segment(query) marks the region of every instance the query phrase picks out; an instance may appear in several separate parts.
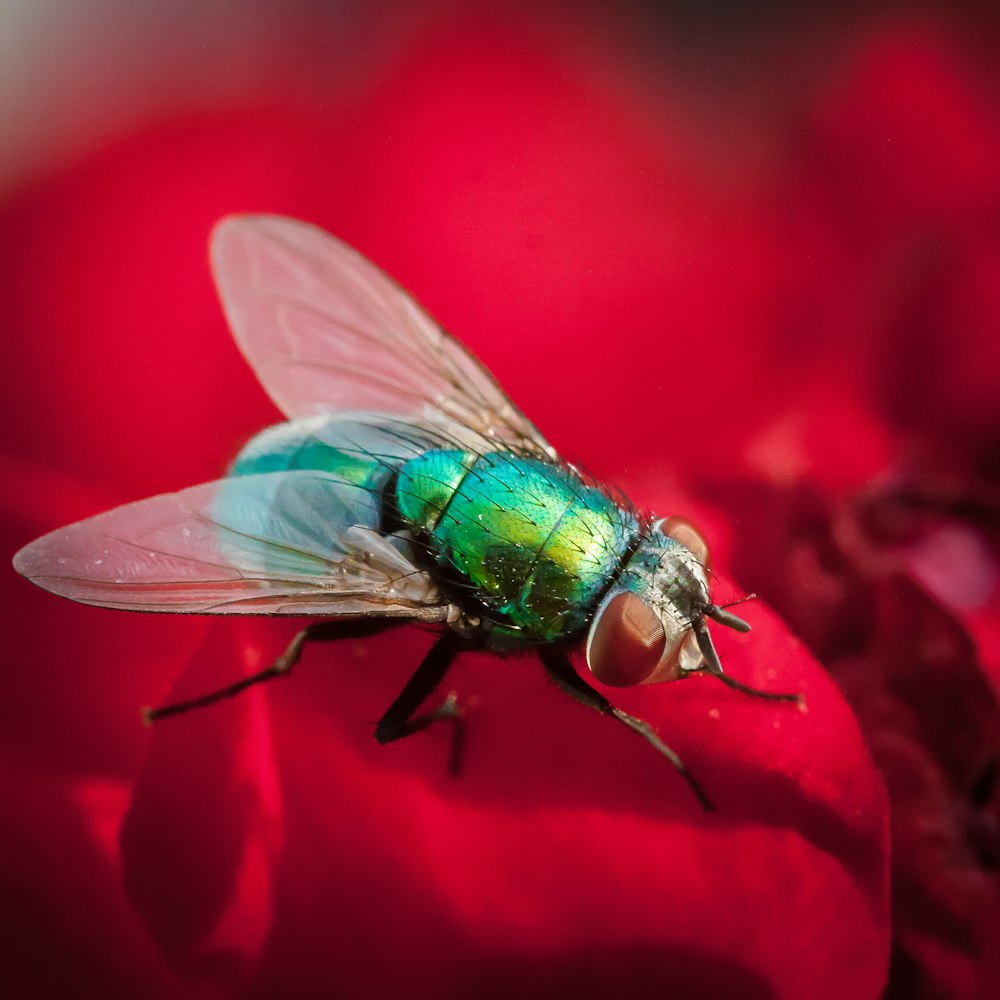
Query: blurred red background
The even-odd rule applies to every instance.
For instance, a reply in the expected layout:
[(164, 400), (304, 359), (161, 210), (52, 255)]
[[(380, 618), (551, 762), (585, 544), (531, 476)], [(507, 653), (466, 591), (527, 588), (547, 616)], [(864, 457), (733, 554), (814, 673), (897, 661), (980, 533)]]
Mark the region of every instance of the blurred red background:
[(278, 417), (226, 333), (208, 275), (204, 241), (217, 218), (235, 211), (283, 212), (324, 226), (381, 264), (473, 349), (561, 452), (660, 513), (682, 512), (701, 523), (734, 590), (764, 595), (748, 612), (756, 631), (723, 644), (726, 666), (744, 681), (806, 691), (809, 714), (747, 702), (706, 682), (617, 695), (621, 705), (656, 723), (720, 803), (708, 819), (649, 748), (562, 698), (531, 663), (471, 657), (452, 680), (469, 705), (470, 760), (458, 781), (446, 776), (447, 734), (431, 732), (383, 749), (370, 730), (430, 641), (419, 631), (311, 650), (295, 676), (228, 705), (143, 731), (138, 706), (209, 689), (279, 653), (293, 627), (128, 615), (68, 605), (5, 573), (9, 641), (1, 722), (4, 995), (202, 996), (345, 995), (613, 995), (640, 987), (685, 996), (846, 996), (959, 997), (992, 996), (999, 934), (996, 769), (1000, 753), (998, 569), (1000, 402), (1000, 23), (985, 5), (838, 5), (822, 13), (773, 2), (749, 14), (720, 4), (521, 5), (216, 2), (199, 11), (104, 1), (4, 7), (0, 163), (0, 308), (9, 355), (2, 379), (4, 538), (10, 554), (40, 533), (116, 504), (217, 477), (245, 438)]

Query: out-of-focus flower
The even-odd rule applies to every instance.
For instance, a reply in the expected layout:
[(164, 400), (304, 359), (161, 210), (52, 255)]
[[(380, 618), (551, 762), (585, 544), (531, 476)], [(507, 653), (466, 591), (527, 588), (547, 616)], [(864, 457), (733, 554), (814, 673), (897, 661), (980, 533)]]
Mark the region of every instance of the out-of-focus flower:
[[(708, 476), (716, 502), (757, 527), (736, 537), (733, 571), (744, 584), (767, 594), (833, 675), (851, 701), (889, 788), (893, 809), (894, 955), (889, 995), (902, 997), (987, 996), (996, 980), (995, 945), (1000, 928), (997, 869), (1000, 840), (996, 779), (1000, 747), (997, 628), (1000, 599), (996, 457), (1000, 446), (995, 332), (1000, 316), (992, 274), (1000, 251), (994, 220), (1000, 201), (1000, 115), (946, 45), (923, 31), (876, 35), (818, 116), (812, 156), (789, 182), (791, 231), (800, 239), (804, 217), (818, 255), (795, 268), (795, 305), (775, 309), (787, 331), (812, 326), (785, 404), (770, 409), (767, 425), (750, 440), (739, 473)], [(804, 299), (814, 315), (800, 313)]]
[(806, 692), (808, 713), (745, 699), (707, 680), (614, 695), (621, 706), (655, 723), (712, 792), (721, 812), (705, 818), (671, 770), (642, 743), (552, 690), (532, 663), (470, 656), (451, 678), (468, 707), (469, 753), (459, 781), (444, 773), (449, 735), (443, 728), (379, 749), (369, 732), (429, 643), (417, 630), (311, 649), (292, 679), (143, 733), (137, 706), (209, 689), (277, 654), (289, 627), (132, 616), (62, 604), (7, 575), (4, 595), (20, 626), (11, 639), (1, 741), (8, 792), (0, 861), (17, 903), (10, 994), (61, 993), (86, 980), (107, 995), (308, 995), (611, 994), (642, 987), (682, 996), (878, 997), (886, 979), (890, 922), (884, 787), (892, 799), (893, 996), (975, 996), (993, 976), (986, 945), (996, 930), (997, 618), (995, 289), (1000, 122), (974, 57), (930, 31), (839, 22), (834, 48), (806, 70), (791, 57), (806, 28), (772, 27), (787, 67), (734, 58), (759, 74), (728, 103), (659, 60), (651, 39), (681, 39), (707, 60), (725, 50), (679, 22), (655, 24), (589, 10), (587, 18), (455, 13), (447, 5), (332, 21), (303, 4), (293, 26), (262, 4), (276, 30), (218, 54), (226, 101), (195, 101), (180, 87), (138, 126), (5, 196), (0, 308), (14, 352), (2, 381), (7, 546), (119, 502), (216, 477), (246, 437), (277, 417), (225, 334), (203, 259), (209, 226), (229, 211), (274, 210), (314, 221), (358, 246), (414, 292), (483, 359), (565, 456), (626, 487), (641, 504), (694, 517), (713, 541), (721, 574), (767, 596), (805, 645), (761, 603), (746, 605), (755, 630), (722, 646), (726, 669), (749, 684)]

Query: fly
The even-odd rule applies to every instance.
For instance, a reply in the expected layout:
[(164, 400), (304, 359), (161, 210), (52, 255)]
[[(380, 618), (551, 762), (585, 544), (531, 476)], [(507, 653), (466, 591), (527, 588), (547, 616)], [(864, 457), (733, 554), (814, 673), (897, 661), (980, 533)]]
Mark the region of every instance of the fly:
[(797, 701), (799, 696), (751, 689), (724, 674), (706, 622), (747, 632), (750, 625), (710, 600), (707, 544), (683, 518), (652, 519), (565, 463), (477, 360), (446, 332), (397, 284), (350, 247), (312, 226), (276, 216), (236, 216), (220, 221), (211, 238), (211, 260), (218, 293), (238, 345), (287, 421), (258, 434), (241, 450), (224, 479), (125, 505), (50, 533), (19, 551), (13, 564), (30, 581), (58, 595), (87, 604), (136, 611), (314, 617), (271, 667), (215, 692), (148, 712), (151, 721), (217, 701), (293, 668), (306, 641), (369, 633), (403, 621), (438, 626), (440, 637), (374, 730), (380, 744), (399, 739), (456, 710), (453, 696), (431, 715), (418, 714), (461, 651), (535, 652), (549, 675), (571, 696), (635, 731), (673, 764), (706, 810), (714, 808), (700, 785), (649, 724), (617, 708), (573, 669), (568, 652), (581, 643), (594, 678), (612, 687), (666, 682), (705, 671), (739, 691), (777, 701)]

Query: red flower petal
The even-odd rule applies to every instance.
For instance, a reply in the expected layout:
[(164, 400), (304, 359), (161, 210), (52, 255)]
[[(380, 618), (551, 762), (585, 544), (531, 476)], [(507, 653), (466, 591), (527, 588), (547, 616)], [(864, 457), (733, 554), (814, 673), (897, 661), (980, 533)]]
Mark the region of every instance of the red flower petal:
[[(266, 709), (261, 690), (251, 690), (240, 700), (155, 724), (147, 762), (138, 777), (122, 830), (122, 857), (125, 886), (132, 903), (169, 959), (186, 978), (208, 978), (236, 987), (247, 980), (260, 956), (273, 919), (274, 865), (281, 843), (281, 794), (274, 768)], [(169, 700), (181, 700), (237, 679), (241, 665), (247, 675), (261, 668), (251, 647), (234, 642), (235, 623), (213, 621), (206, 640), (190, 661), (190, 669)]]
[[(822, 55), (785, 64), (800, 41), (767, 36), (768, 72), (721, 99), (664, 71), (651, 85), (616, 18), (581, 25), (572, 45), (550, 23), (482, 13), (436, 28), (426, 12), (424, 34), (397, 32), (355, 81), (301, 54), (261, 77), (253, 111), (209, 113), (150, 128), (7, 200), (1, 311), (18, 335), (19, 361), (0, 374), (12, 453), (52, 463), (52, 478), (19, 473), (13, 540), (112, 502), (217, 476), (242, 438), (275, 416), (225, 336), (202, 263), (205, 233), (218, 214), (263, 207), (309, 217), (354, 241), (400, 277), (494, 366), (514, 396), (566, 451), (603, 473), (647, 482), (639, 497), (662, 512), (694, 515), (740, 583), (763, 590), (843, 683), (894, 794), (897, 949), (892, 995), (969, 990), (991, 972), (979, 950), (997, 928), (996, 881), (974, 858), (976, 844), (990, 845), (991, 809), (969, 806), (995, 738), (995, 525), (980, 513), (882, 520), (858, 517), (850, 498), (892, 482), (949, 481), (990, 494), (996, 475), (996, 187), (1000, 130), (983, 63), (940, 30), (846, 28), (833, 80)], [(563, 699), (530, 667), (477, 659), (455, 671), (470, 726), (467, 769), (457, 784), (442, 773), (450, 732), (441, 726), (395, 747), (374, 747), (369, 729), (425, 649), (407, 633), (364, 646), (313, 651), (293, 680), (155, 734), (128, 818), (126, 859), (132, 899), (177, 968), (260, 994), (363, 982), (415, 992), (511, 992), (528, 977), (551, 991), (610, 992), (623, 984), (722, 994), (807, 996), (879, 991), (886, 924), (880, 791), (851, 718), (815, 665), (763, 608), (751, 608), (756, 630), (721, 649), (734, 677), (776, 687), (793, 678), (808, 692), (809, 714), (745, 700), (706, 681), (612, 696), (661, 727), (721, 805), (719, 817), (700, 817), (678, 777), (633, 735)], [(100, 807), (136, 773), (142, 733), (122, 722), (178, 673), (204, 626), (65, 608), (8, 580), (11, 616), (28, 626), (12, 645), (23, 671), (4, 709), (11, 755), (70, 777), (41, 785), (87, 817), (72, 828), (72, 857), (90, 859), (76, 835), (106, 844), (115, 813)], [(211, 687), (288, 637), (229, 639), (223, 625), (190, 666), (191, 691)], [(101, 483), (98, 497), (62, 496), (67, 477)], [(55, 909), (73, 899), (43, 878), (39, 906)], [(254, 732), (260, 702), (274, 706), (274, 736)], [(914, 574), (958, 610), (959, 622), (912, 583)], [(705, 139), (704, 101), (711, 100), (718, 147)], [(278, 785), (287, 843), (274, 830)], [(708, 476), (725, 481), (722, 492), (695, 489)]]
[[(728, 651), (732, 673), (752, 682), (751, 663), (770, 662), (786, 684), (805, 686), (811, 710), (758, 704), (707, 680), (635, 694), (629, 707), (655, 723), (719, 800), (718, 818), (706, 818), (670, 766), (628, 731), (570, 701), (545, 682), (536, 664), (479, 657), (458, 665), (449, 681), (467, 705), (468, 754), (458, 781), (443, 773), (450, 735), (444, 726), (389, 747), (376, 746), (364, 721), (380, 713), (420, 655), (406, 632), (358, 646), (348, 642), (314, 649), (292, 680), (270, 686), (288, 835), (276, 926), (261, 974), (263, 994), (282, 981), (303, 992), (320, 979), (345, 991), (411, 991), (435, 996), (491, 984), (500, 970), (534, 969), (571, 989), (595, 982), (733, 989), (768, 982), (779, 992), (834, 996), (847, 981), (862, 994), (874, 995), (881, 985), (885, 943), (883, 798), (856, 728), (833, 688), (762, 608), (757, 610), (756, 644)], [(333, 674), (320, 670), (319, 658), (336, 660)], [(388, 947), (397, 958), (390, 964), (376, 958)]]

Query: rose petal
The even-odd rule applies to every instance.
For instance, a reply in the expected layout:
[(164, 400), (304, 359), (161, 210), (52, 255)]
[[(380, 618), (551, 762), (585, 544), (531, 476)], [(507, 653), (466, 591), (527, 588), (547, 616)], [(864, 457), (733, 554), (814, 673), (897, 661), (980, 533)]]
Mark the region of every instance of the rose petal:
[[(148, 758), (138, 777), (122, 831), (123, 874), (127, 893), (162, 950), (186, 978), (209, 978), (236, 986), (251, 977), (269, 932), (273, 916), (273, 869), (281, 844), (281, 799), (271, 751), (266, 702), (260, 690), (250, 690), (240, 699), (155, 723)], [(262, 668), (255, 645), (236, 642), (236, 625), (216, 621), (168, 701), (182, 700), (214, 689)]]

